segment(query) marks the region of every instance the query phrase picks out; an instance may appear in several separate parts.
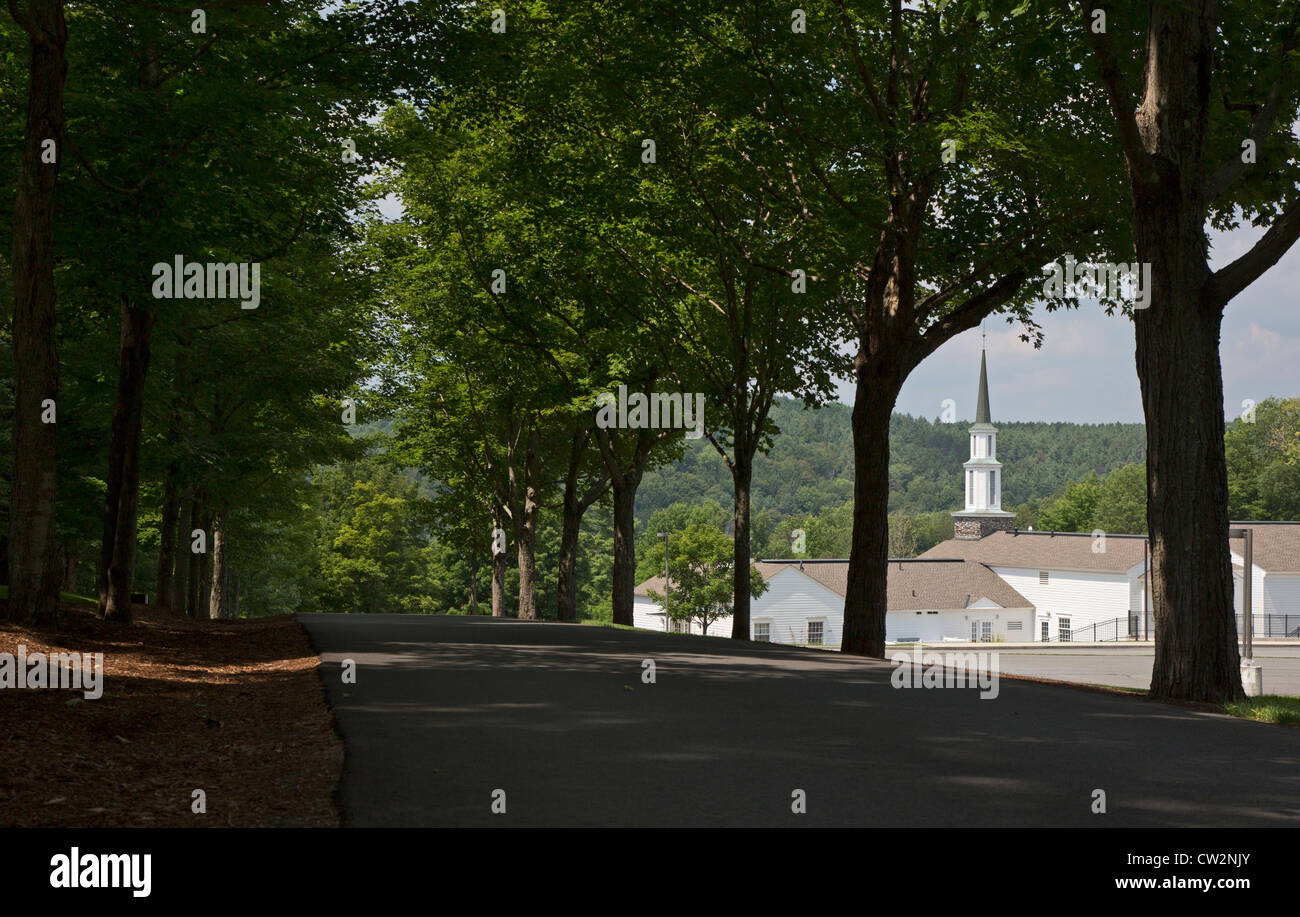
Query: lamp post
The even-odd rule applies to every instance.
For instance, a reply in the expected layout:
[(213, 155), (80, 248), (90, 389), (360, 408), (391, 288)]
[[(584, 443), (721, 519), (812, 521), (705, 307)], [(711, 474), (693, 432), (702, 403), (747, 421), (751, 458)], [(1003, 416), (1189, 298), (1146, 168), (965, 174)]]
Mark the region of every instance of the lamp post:
[(657, 535), (665, 540), (665, 575), (664, 598), (665, 622), (665, 632), (669, 631), (670, 627), (668, 586), (669, 584), (669, 541), (670, 533), (666, 532), (659, 532)]
[(1244, 542), (1243, 552), (1242, 601), (1242, 631), (1243, 657), (1241, 661), (1241, 671), (1244, 691), (1249, 696), (1259, 696), (1262, 692), (1262, 669), (1253, 659), (1253, 530), (1248, 528), (1229, 529), (1229, 538), (1242, 538)]

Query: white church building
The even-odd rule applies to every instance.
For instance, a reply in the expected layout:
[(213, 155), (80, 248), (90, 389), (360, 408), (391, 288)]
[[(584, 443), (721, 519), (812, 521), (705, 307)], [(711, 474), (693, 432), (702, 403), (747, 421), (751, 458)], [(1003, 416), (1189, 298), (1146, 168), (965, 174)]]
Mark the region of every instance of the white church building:
[[(997, 459), (997, 428), (991, 423), (986, 360), (982, 354), (975, 424), (970, 427), (970, 459), (964, 464), (965, 507), (954, 513), (954, 537), (913, 558), (888, 561), (886, 639), (889, 643), (1106, 641), (1151, 638), (1153, 629), (1146, 584), (1147, 536), (1024, 531), (1014, 528), (1015, 514), (1001, 510), (1002, 465)], [(758, 641), (838, 647), (841, 641), (848, 560), (785, 559), (758, 561), (754, 567), (768, 585), (766, 593), (751, 603), (751, 638)], [(1300, 523), (1234, 522), (1233, 526), (1253, 529), (1252, 597), (1253, 631), (1260, 637), (1300, 636)], [(664, 608), (649, 595), (664, 593), (664, 577), (656, 577), (637, 586), (633, 625), (646, 629), (700, 632), (699, 623), (665, 621)], [(1232, 558), (1237, 584), (1237, 609), (1241, 613), (1243, 565), (1240, 541), (1234, 541)], [(732, 621), (726, 616), (710, 625), (708, 635), (731, 636)]]

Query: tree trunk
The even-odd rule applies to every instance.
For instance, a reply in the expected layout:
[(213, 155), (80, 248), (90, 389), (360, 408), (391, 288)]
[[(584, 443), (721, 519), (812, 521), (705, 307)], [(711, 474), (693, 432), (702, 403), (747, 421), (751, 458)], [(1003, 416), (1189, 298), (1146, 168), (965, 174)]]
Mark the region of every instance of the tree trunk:
[[(739, 429), (735, 433), (734, 456), (732, 464), (734, 499), (733, 504), (734, 534), (733, 561), (734, 565), (733, 612), (732, 640), (750, 640), (751, 578), (750, 525), (751, 503), (752, 459), (743, 430)], [(707, 634), (707, 621), (704, 628)]]
[(570, 481), (566, 481), (558, 565), (557, 603), (557, 620), (562, 621), (576, 621), (576, 563), (580, 531), (583, 513)]
[(65, 554), (63, 561), (63, 570), (61, 591), (68, 593), (75, 593), (77, 590), (77, 573), (79, 565), (79, 559), (70, 551)]
[[(60, 565), (56, 562), (57, 424), (44, 422), (45, 400), (58, 401), (59, 377), (56, 337), (56, 305), (54, 233), (55, 193), (64, 137), (64, 97), (67, 33), (61, 0), (30, 0), (23, 14), (16, 3), (10, 6), (29, 37), (28, 107), (14, 213), (12, 272), (15, 297), (12, 342), (15, 403), (8, 553), (8, 618), (20, 622), (57, 623)], [(54, 143), (55, 162), (42, 162), (45, 143)]]
[(479, 607), (477, 591), (477, 576), (479, 568), (477, 561), (471, 561), (470, 596), (470, 613), (473, 615), (479, 615)]
[(170, 612), (177, 614), (186, 614), (189, 591), (189, 575), (190, 529), (187, 523), (192, 510), (192, 492), (187, 488), (183, 488), (178, 503), (178, 513), (176, 537), (173, 548), (174, 559), (174, 572), (169, 607)]
[(558, 565), (557, 602), (557, 619), (561, 621), (577, 621), (577, 577), (576, 564), (582, 523), (586, 510), (604, 494), (609, 485), (608, 473), (589, 488), (585, 494), (579, 493), (582, 464), (591, 436), (589, 431), (580, 427), (574, 430), (566, 473), (562, 512), (561, 540)]
[(121, 332), (119, 372), (110, 443), (103, 540), (99, 578), (99, 612), (102, 618), (127, 623), (131, 622), (131, 595), (136, 549), (137, 514), (139, 495), (139, 461), (145, 381), (150, 359), (150, 339), (154, 316), (152, 311), (134, 306), (124, 295), (121, 305)]
[(229, 615), (228, 576), (226, 534), (226, 513), (220, 512), (214, 515), (211, 539), (211, 551), (212, 559), (210, 589), (208, 596), (208, 618), (212, 620), (226, 619)]
[(537, 619), (536, 560), (535, 544), (540, 480), (540, 435), (534, 427), (527, 437), (524, 474), (524, 500), (517, 537), (517, 551), (519, 570), (518, 618), (528, 620)]
[(202, 529), (202, 504), (201, 495), (196, 492), (191, 499), (188, 529), (185, 540), (188, 561), (187, 566), (185, 613), (192, 618), (198, 618), (202, 592), (203, 562), (206, 555), (193, 550), (193, 531)]
[(562, 504), (561, 539), (558, 562), (557, 587), (557, 620), (562, 622), (576, 620), (576, 557), (583, 510), (578, 493), (578, 481), (583, 452), (582, 445), (586, 435), (583, 430), (576, 430), (574, 435), (566, 472)]
[(1130, 169), (1138, 262), (1152, 264), (1149, 306), (1135, 311), (1136, 364), (1142, 391), (1147, 437), (1148, 522), (1152, 565), (1151, 585), (1155, 627), (1155, 653), (1150, 694), (1154, 697), (1225, 703), (1243, 697), (1233, 603), (1233, 580), (1229, 552), (1223, 390), (1219, 347), (1223, 305), (1210, 288), (1203, 183), (1216, 27), (1215, 3), (1200, 2), (1180, 7), (1152, 6), (1145, 94), (1135, 116), (1141, 141), (1152, 160), (1154, 176), (1135, 175)]
[(212, 584), (212, 565), (213, 537), (212, 516), (210, 512), (206, 512), (201, 520), (202, 525), (208, 536), (207, 551), (200, 556), (199, 581), (196, 599), (196, 609), (195, 618), (202, 620), (209, 619), (210, 605), (210, 595)]
[(155, 603), (174, 609), (172, 590), (176, 560), (176, 542), (180, 508), (180, 500), (178, 484), (178, 464), (174, 461), (169, 464), (165, 477), (155, 596)]
[(493, 513), (494, 530), (493, 535), (492, 594), (491, 600), (493, 617), (505, 617), (504, 601), (505, 597), (504, 583), (506, 564), (506, 555), (504, 550), (499, 551), (495, 550), (496, 533), (504, 530), (502, 524), (502, 513), (497, 508)]
[(889, 433), (890, 419), (901, 387), (903, 374), (877, 357), (869, 357), (864, 343), (855, 361), (856, 389), (851, 423), (854, 443), (854, 493), (853, 522), (841, 651), (858, 655), (884, 658), (887, 602), (889, 465), (890, 455)]
[(613, 484), (614, 554), (612, 577), (612, 599), (613, 623), (629, 626), (633, 626), (633, 611), (635, 599), (635, 519), (634, 514), (636, 485), (628, 483), (623, 475), (617, 475)]
[(1136, 360), (1146, 418), (1148, 526), (1151, 542), (1151, 595), (1155, 624), (1155, 654), (1150, 691), (1153, 697), (1225, 703), (1243, 697), (1234, 610), (1228, 531), (1229, 527), (1220, 342), (1221, 310), (1204, 291), (1208, 270), (1201, 222), (1179, 200), (1161, 204), (1157, 194), (1139, 209), (1139, 260), (1152, 262), (1151, 304), (1135, 314)]

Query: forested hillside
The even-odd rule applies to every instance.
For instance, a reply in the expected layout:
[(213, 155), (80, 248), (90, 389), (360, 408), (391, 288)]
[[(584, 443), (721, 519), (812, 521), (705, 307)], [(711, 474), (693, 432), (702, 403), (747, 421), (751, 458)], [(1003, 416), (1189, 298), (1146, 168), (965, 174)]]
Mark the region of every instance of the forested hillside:
[[(769, 454), (755, 460), (753, 495), (755, 508), (783, 515), (814, 512), (841, 505), (852, 497), (851, 408), (838, 402), (817, 410), (804, 410), (796, 401), (775, 400), (771, 416), (780, 431)], [(1103, 475), (1127, 464), (1144, 461), (1144, 430), (1141, 424), (998, 423), (998, 458), (1004, 463), (1003, 504), (1007, 509), (1037, 504), (1059, 492), (1064, 485), (1090, 474)], [(969, 455), (968, 420), (945, 423), (895, 413), (891, 423), (890, 511), (907, 515), (960, 509), (963, 501), (961, 467)], [(731, 478), (718, 452), (704, 439), (692, 443), (680, 463), (647, 472), (637, 495), (637, 516), (641, 520), (674, 503), (712, 500), (725, 507), (731, 503)]]

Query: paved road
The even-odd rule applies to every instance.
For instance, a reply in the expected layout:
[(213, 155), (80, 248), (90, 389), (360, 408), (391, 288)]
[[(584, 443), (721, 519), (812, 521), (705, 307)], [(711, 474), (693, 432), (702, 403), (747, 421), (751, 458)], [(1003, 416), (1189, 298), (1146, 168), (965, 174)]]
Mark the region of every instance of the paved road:
[[(470, 617), (303, 615), (303, 621), (324, 661), (323, 676), (347, 749), (341, 792), (346, 824), (411, 826), (788, 825), (960, 826), (981, 825), (1132, 826), (1300, 826), (1300, 732), (1125, 696), (1005, 679), (995, 700), (981, 700), (975, 689), (893, 689), (890, 664), (795, 648), (586, 626)], [(342, 685), (342, 659), (357, 662), (357, 684)], [(792, 790), (806, 791), (807, 815), (791, 814)], [(1091, 815), (1092, 793), (1106, 791), (1108, 814)], [(641, 683), (643, 659), (656, 661), (656, 684)], [(506, 815), (491, 814), (493, 790), (506, 792)]]
[[(1150, 685), (1154, 649), (1149, 646), (1113, 644), (1103, 647), (1024, 649), (970, 645), (972, 649), (997, 650), (1001, 672), (1087, 684), (1098, 684), (1147, 689)], [(1268, 644), (1257, 641), (1254, 646), (1254, 660), (1262, 666), (1265, 693), (1300, 696), (1300, 646)], [(938, 651), (950, 650), (952, 645), (926, 647)]]

